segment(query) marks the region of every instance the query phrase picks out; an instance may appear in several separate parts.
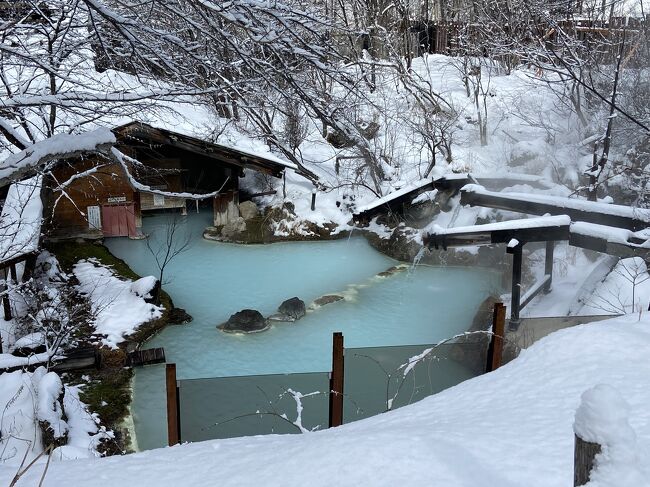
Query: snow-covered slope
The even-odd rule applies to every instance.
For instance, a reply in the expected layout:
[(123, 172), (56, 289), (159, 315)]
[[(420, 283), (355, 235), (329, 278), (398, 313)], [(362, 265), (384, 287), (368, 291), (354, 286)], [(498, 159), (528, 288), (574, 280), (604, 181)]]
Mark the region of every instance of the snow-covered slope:
[[(174, 486), (327, 486), (331, 485), (354, 486), (539, 487), (572, 486), (574, 433), (572, 427), (582, 392), (602, 382), (614, 386), (629, 405), (629, 422), (636, 435), (636, 467), (648, 482), (637, 486), (650, 485), (650, 378), (650, 316), (628, 315), (604, 322), (580, 326), (552, 334), (523, 352), (520, 357), (497, 371), (463, 383), (411, 406), (335, 429), (300, 435), (255, 437), (197, 443), (121, 457), (50, 464), (44, 485), (103, 486), (107, 485)], [(17, 485), (36, 485), (42, 470), (41, 465), (25, 476)], [(0, 470), (0, 483), (7, 484), (13, 472), (7, 468)], [(625, 475), (621, 475), (615, 487), (623, 487)], [(591, 486), (614, 485), (600, 482)]]

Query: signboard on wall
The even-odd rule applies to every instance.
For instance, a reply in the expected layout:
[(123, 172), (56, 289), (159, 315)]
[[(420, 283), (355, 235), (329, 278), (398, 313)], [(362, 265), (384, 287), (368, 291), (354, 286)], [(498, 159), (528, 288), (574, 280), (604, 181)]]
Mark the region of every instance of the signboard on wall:
[(108, 196), (107, 201), (109, 204), (114, 203), (123, 203), (127, 201), (127, 200), (126, 196), (118, 196), (114, 197), (109, 197)]
[(95, 229), (99, 230), (101, 229), (100, 206), (87, 206), (87, 217), (90, 230), (91, 229)]
[(155, 193), (153, 195), (153, 202), (154, 206), (165, 206), (165, 197), (166, 196)]

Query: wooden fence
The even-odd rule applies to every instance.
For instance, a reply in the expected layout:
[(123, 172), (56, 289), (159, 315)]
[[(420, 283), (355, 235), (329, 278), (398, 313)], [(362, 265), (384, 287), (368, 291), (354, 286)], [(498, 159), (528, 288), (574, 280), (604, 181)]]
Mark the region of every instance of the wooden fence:
[[(329, 390), (329, 428), (343, 425), (343, 414), (345, 390), (344, 383), (344, 372), (345, 354), (343, 334), (336, 331), (333, 335), (332, 352), (332, 368), (330, 373)], [(166, 364), (166, 392), (168, 443), (170, 446), (182, 442), (181, 402), (175, 364)], [(506, 308), (502, 303), (496, 303), (493, 314), (492, 331), (488, 348), (487, 359), (481, 372), (490, 372), (499, 368), (502, 362), (503, 349), (505, 334)]]

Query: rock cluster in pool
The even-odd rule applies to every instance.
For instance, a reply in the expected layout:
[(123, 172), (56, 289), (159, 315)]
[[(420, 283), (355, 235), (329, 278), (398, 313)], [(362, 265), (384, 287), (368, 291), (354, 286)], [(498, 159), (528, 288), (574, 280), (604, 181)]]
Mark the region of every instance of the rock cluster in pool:
[(266, 318), (257, 310), (247, 309), (242, 310), (234, 314), (225, 322), (217, 326), (221, 331), (232, 333), (252, 333), (264, 331), (270, 328), (272, 322), (294, 322), (300, 319), (306, 315), (306, 307), (304, 301), (297, 297), (293, 297), (283, 302), (278, 308), (278, 312)]

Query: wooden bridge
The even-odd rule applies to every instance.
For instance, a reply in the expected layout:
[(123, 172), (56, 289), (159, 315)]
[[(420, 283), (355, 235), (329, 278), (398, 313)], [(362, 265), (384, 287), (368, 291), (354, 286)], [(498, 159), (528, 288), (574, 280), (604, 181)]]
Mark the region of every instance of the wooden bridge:
[[(535, 194), (511, 193), (495, 193), (477, 185), (467, 185), (461, 189), (461, 204), (486, 207), (537, 215), (554, 215), (481, 225), (443, 229), (427, 234), (422, 238), (428, 248), (442, 248), (507, 243), (506, 252), (513, 255), (510, 328), (517, 329), (520, 319), (520, 312), (539, 292), (551, 292), (554, 246), (556, 241), (568, 241), (569, 245), (621, 257), (641, 256), (645, 259), (650, 258), (650, 211), (625, 206)], [(545, 273), (543, 278), (532, 285), (530, 289), (522, 295), (522, 262), (524, 244), (543, 241), (546, 245)]]

